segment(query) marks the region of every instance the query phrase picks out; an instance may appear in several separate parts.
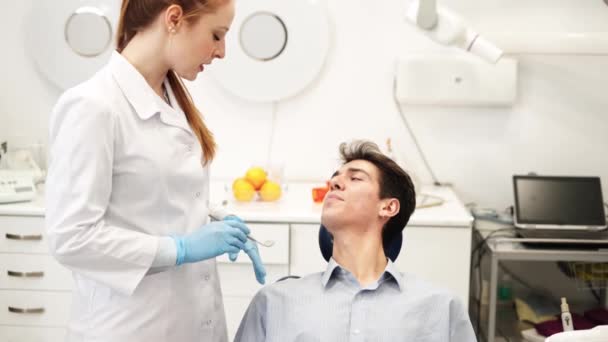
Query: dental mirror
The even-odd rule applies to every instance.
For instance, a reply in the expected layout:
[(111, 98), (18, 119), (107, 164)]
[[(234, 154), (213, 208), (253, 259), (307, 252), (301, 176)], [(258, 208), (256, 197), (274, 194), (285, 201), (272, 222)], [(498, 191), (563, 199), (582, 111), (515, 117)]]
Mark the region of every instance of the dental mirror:
[(262, 246), (267, 247), (272, 247), (275, 243), (275, 241), (271, 240), (267, 240), (263, 242), (259, 241), (256, 239), (248, 235), (247, 238), (253, 241)]

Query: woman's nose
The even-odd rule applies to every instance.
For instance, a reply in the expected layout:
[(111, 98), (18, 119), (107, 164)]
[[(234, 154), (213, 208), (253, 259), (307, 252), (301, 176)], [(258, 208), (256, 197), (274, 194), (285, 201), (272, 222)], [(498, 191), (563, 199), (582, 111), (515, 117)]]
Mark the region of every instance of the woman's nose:
[(223, 59), (225, 56), (226, 51), (225, 47), (225, 43), (222, 41), (219, 49), (216, 51), (215, 56), (215, 57), (219, 59)]

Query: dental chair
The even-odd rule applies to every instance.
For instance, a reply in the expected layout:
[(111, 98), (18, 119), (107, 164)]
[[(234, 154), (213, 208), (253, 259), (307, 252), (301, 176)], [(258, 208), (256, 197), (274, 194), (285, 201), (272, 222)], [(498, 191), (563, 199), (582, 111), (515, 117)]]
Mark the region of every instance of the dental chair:
[[(319, 231), (319, 245), (323, 256), (325, 260), (329, 262), (333, 252), (333, 238), (327, 229), (321, 224)], [(403, 239), (401, 233), (394, 239), (390, 240), (384, 239), (383, 243), (385, 254), (391, 261), (395, 262), (400, 252), (402, 245)]]
[[(322, 225), (320, 225), (318, 237), (319, 246), (323, 257), (328, 263), (333, 253), (333, 237), (326, 228)], [(392, 262), (395, 262), (401, 250), (403, 242), (403, 237), (401, 232), (396, 238), (391, 240), (387, 239), (384, 239), (383, 243), (385, 254)], [(287, 279), (293, 278), (296, 279), (300, 278), (300, 276), (291, 275), (280, 278), (277, 282)]]

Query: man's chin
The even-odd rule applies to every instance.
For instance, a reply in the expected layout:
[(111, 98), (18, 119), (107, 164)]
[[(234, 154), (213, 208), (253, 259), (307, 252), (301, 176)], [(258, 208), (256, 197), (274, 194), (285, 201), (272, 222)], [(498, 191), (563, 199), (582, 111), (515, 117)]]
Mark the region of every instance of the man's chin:
[(340, 227), (340, 220), (338, 215), (333, 215), (333, 213), (330, 215), (323, 213), (321, 219), (321, 224), (331, 233), (333, 232)]

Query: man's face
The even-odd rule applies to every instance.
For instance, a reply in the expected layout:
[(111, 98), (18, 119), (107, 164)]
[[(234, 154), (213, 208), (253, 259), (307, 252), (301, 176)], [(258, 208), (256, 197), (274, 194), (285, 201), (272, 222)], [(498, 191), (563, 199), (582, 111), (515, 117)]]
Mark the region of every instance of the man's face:
[(343, 165), (332, 177), (330, 184), (330, 190), (327, 194), (324, 201), (322, 215), (322, 224), (332, 233), (337, 231), (345, 227), (357, 226), (366, 229), (373, 226), (379, 219), (379, 215), (381, 208), (381, 204), (379, 182), (379, 171), (375, 165), (370, 162), (363, 160), (354, 160)]

